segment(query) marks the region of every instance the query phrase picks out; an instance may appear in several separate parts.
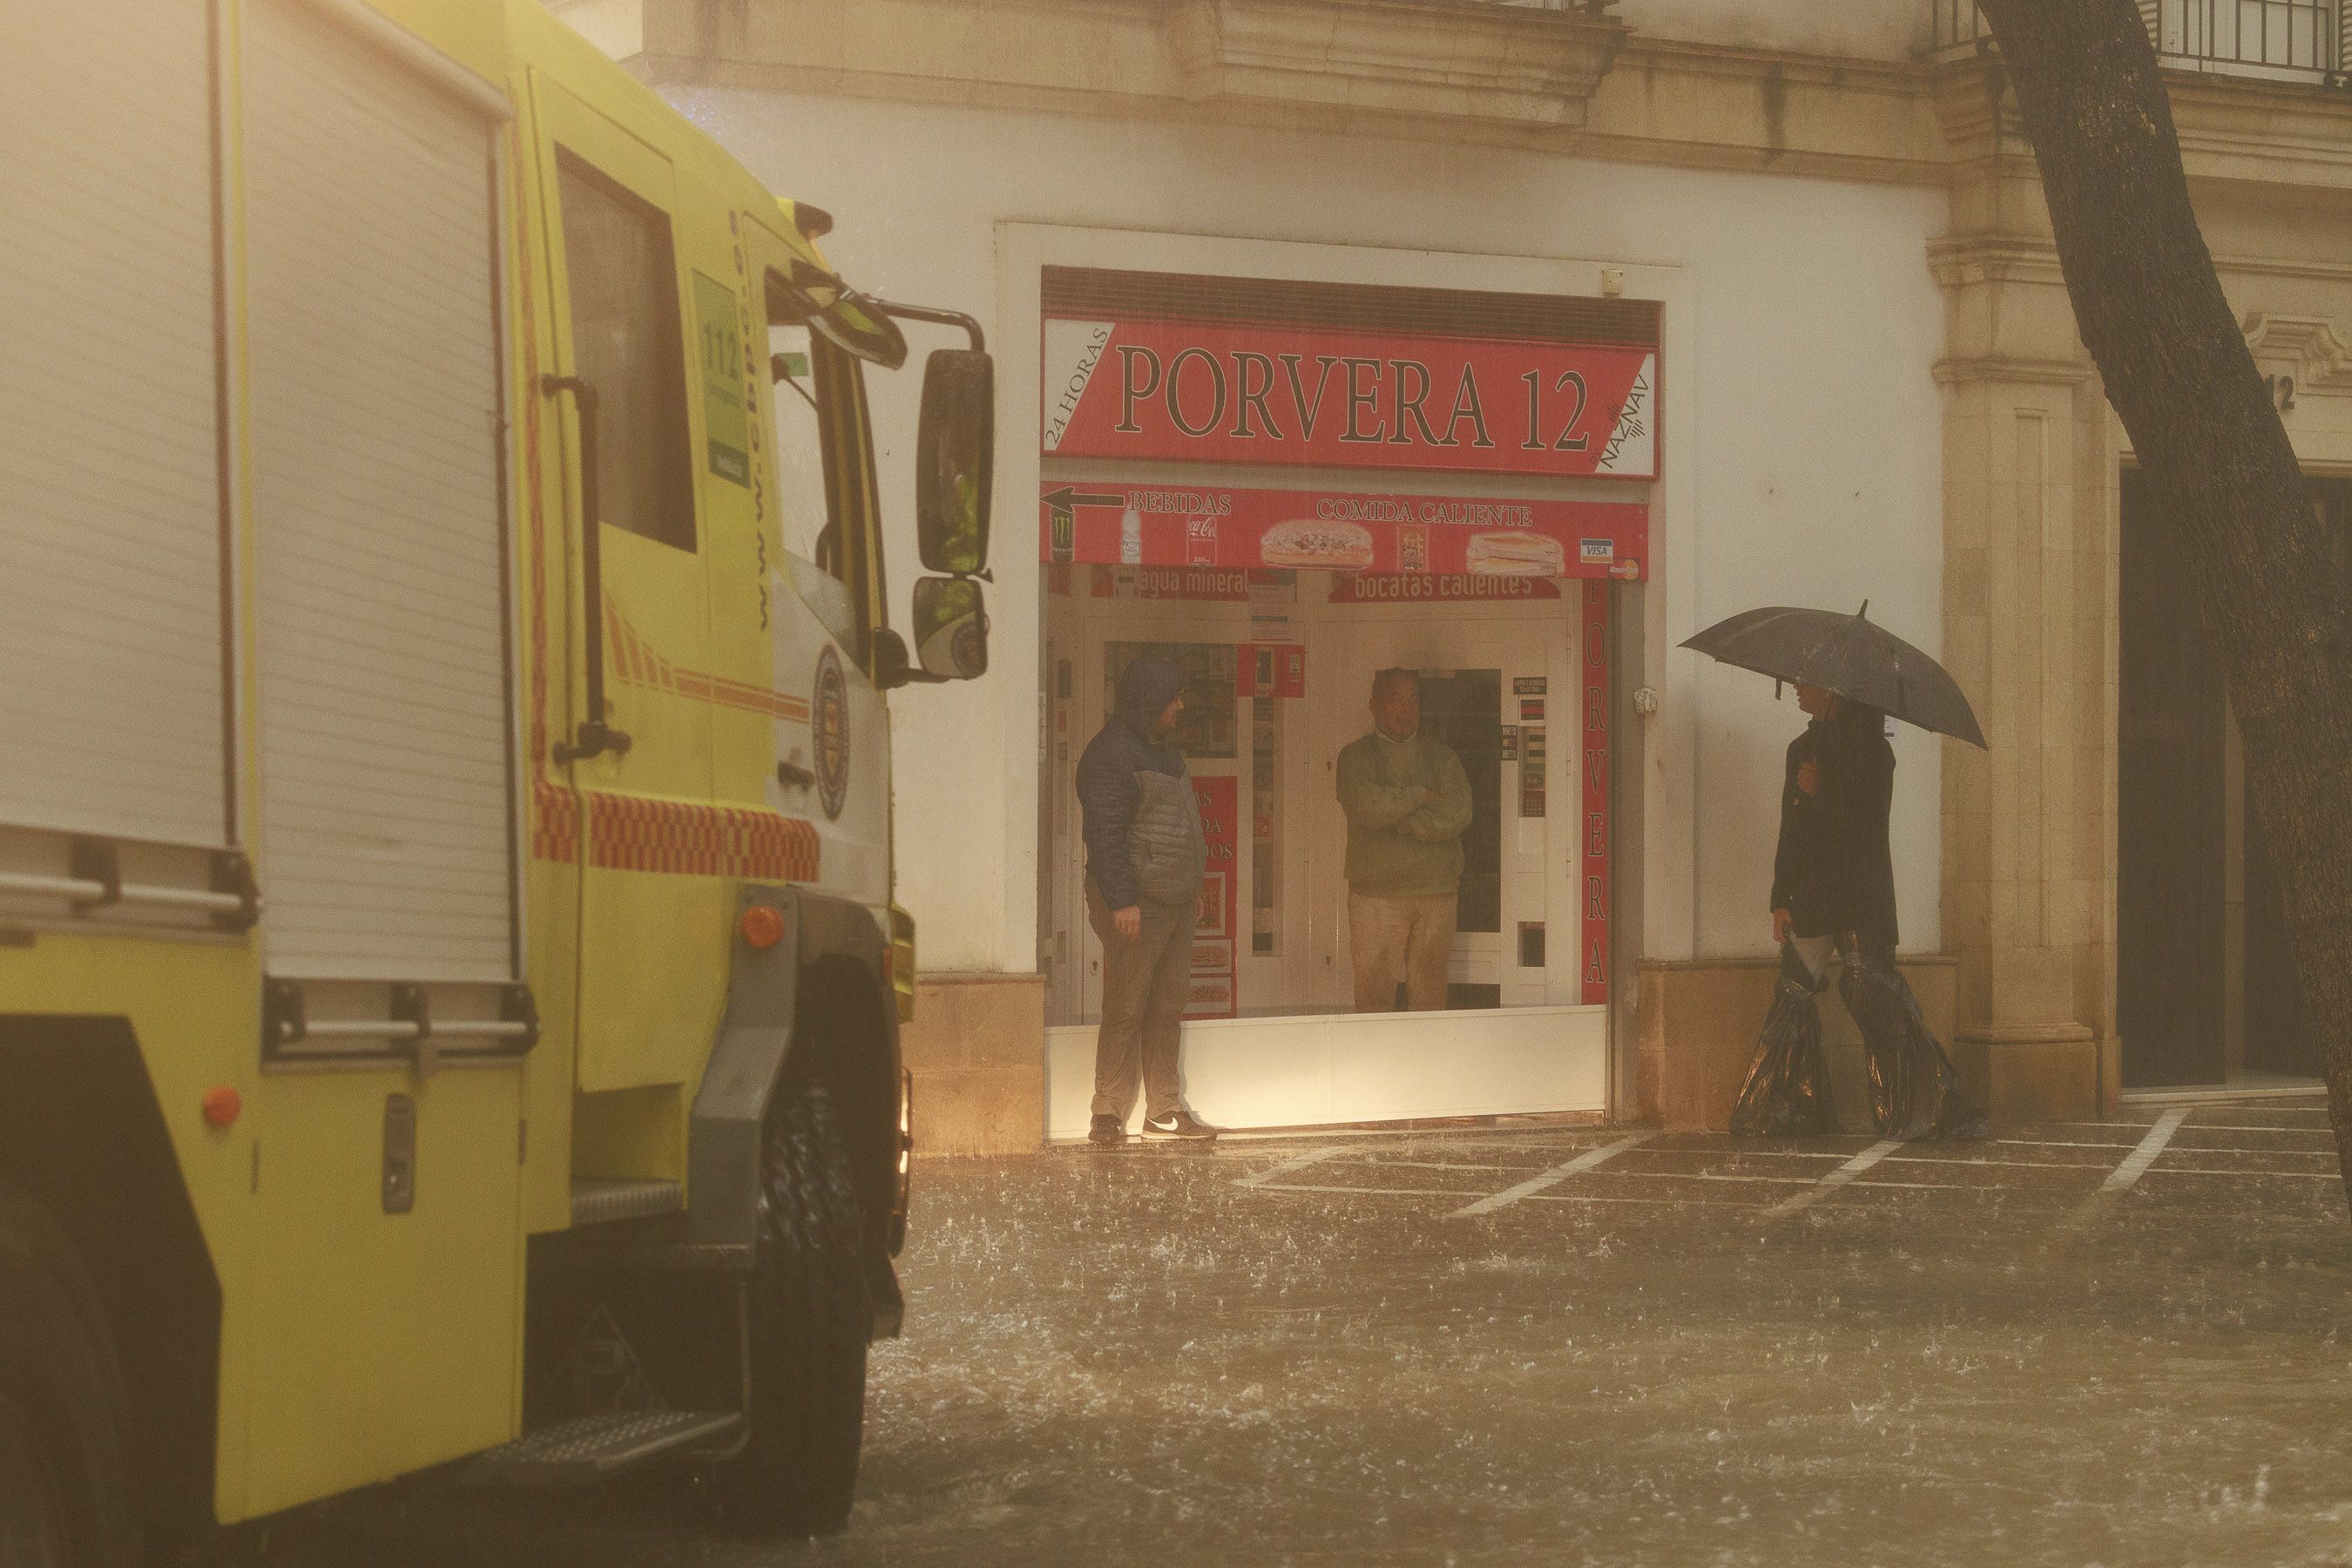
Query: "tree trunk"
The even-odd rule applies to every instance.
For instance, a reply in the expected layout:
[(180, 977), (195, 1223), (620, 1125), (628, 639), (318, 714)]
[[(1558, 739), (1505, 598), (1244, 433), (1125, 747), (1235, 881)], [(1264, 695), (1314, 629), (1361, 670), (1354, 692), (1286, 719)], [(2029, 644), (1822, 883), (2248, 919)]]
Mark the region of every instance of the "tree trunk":
[(2168, 556), (2191, 580), (2208, 648), (2221, 666), (2243, 735), (2248, 795), (2277, 858), (2294, 965), (2325, 1058), (2330, 1116), (2347, 1192), (2352, 1190), (2352, 600), (2309, 500), (2294, 454), (2222, 290), (2191, 207), (2177, 136), (2153, 45), (2133, 0), (1982, 0), (2041, 168), (2062, 268), (2081, 332), (2147, 478)]

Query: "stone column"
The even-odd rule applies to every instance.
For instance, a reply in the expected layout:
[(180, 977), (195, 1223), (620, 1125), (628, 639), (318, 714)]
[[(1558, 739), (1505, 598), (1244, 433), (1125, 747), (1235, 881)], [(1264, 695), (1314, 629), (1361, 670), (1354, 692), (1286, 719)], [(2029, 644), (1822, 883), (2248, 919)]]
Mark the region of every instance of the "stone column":
[(1937, 96), (1956, 147), (1952, 232), (1929, 255), (1947, 300), (1947, 355), (1937, 372), (1945, 395), (1945, 664), (1973, 702), (1990, 750), (1946, 742), (1943, 805), (1944, 932), (1959, 963), (1953, 1056), (1970, 1088), (2001, 1121), (2094, 1116), (2111, 1105), (2116, 1079), (2113, 1022), (2114, 773), (2117, 439), (2101, 386), (2074, 328), (2032, 159), (1996, 77), (1981, 60), (1947, 67)]

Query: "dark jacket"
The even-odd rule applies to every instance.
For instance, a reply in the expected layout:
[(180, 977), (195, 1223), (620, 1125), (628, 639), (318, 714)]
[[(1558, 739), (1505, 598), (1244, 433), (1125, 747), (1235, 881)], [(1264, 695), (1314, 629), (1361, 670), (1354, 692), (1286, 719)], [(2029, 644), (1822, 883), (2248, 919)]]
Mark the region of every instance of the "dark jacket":
[[(1876, 709), (1842, 701), (1833, 718), (1814, 720), (1788, 748), (1780, 835), (1769, 908), (1789, 910), (1798, 936), (1853, 932), (1867, 945), (1891, 951), (1899, 937), (1888, 830), (1895, 755), (1884, 733), (1884, 716)], [(1817, 763), (1817, 793), (1808, 795), (1797, 786), (1800, 768), (1809, 758)]]
[[(1188, 809), (1159, 808), (1172, 820), (1137, 823), (1145, 797), (1138, 774), (1165, 774), (1183, 782), (1188, 776), (1183, 756), (1174, 746), (1150, 739), (1151, 724), (1182, 689), (1181, 672), (1165, 660), (1148, 657), (1137, 659), (1121, 677), (1113, 714), (1082, 752), (1076, 777), (1088, 868), (1108, 907), (1116, 910), (1138, 904), (1143, 893), (1139, 882), (1139, 859), (1166, 861), (1190, 853), (1176, 838), (1188, 835), (1192, 845), (1202, 842), (1198, 815), (1188, 787), (1180, 797), (1171, 792), (1153, 792), (1162, 801), (1181, 800)], [(1179, 901), (1191, 895), (1163, 885), (1154, 890), (1159, 902)], [(1156, 881), (1182, 870), (1163, 865)], [(1198, 870), (1190, 877), (1192, 889), (1198, 890)]]

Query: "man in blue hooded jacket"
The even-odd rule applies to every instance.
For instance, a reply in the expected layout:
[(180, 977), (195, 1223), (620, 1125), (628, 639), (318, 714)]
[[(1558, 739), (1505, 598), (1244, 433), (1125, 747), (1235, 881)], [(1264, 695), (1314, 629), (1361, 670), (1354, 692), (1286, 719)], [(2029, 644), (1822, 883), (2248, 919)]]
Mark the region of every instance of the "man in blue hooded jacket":
[(1083, 752), (1076, 773), (1087, 858), (1087, 897), (1090, 921), (1103, 946), (1105, 970), (1090, 1141), (1108, 1145), (1122, 1142), (1140, 1078), (1147, 1100), (1143, 1135), (1148, 1138), (1213, 1137), (1181, 1104), (1177, 1076), (1181, 1022), (1189, 994), (1192, 939), (1207, 858), (1203, 829), (1182, 754), (1167, 740), (1183, 709), (1181, 671), (1165, 659), (1146, 656), (1130, 664), (1118, 680), (1114, 713)]

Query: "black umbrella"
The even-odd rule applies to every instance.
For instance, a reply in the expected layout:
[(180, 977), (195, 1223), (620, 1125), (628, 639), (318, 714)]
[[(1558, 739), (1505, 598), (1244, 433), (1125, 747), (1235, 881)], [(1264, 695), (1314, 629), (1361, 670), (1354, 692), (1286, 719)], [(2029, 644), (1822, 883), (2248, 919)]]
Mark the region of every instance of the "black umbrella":
[(1792, 683), (1817, 686), (1883, 710), (1893, 718), (1985, 748), (1986, 742), (1969, 704), (1953, 679), (1930, 657), (1866, 619), (1867, 602), (1853, 616), (1812, 609), (1773, 605), (1745, 612), (1717, 624), (1681, 644), (1727, 664)]

